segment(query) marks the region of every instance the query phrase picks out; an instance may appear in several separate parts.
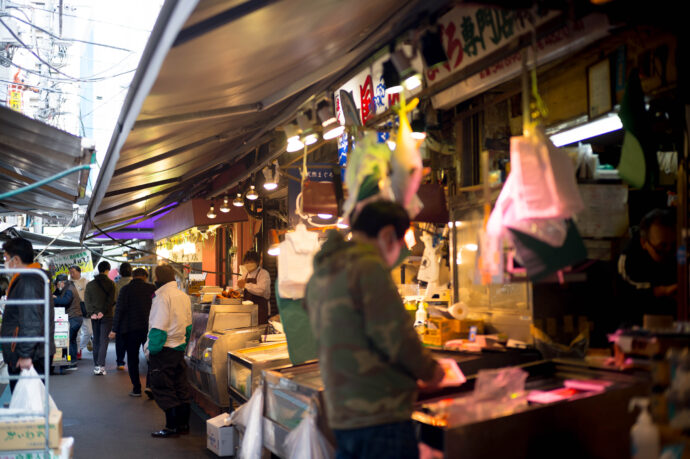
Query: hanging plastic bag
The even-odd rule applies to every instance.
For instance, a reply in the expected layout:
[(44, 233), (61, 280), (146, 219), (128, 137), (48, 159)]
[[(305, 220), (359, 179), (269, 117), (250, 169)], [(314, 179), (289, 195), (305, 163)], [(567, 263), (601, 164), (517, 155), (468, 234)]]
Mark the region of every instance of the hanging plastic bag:
[[(44, 384), (33, 366), (28, 370), (22, 370), (18, 381), (14, 389), (10, 403), (9, 408), (32, 413), (45, 413), (45, 401), (46, 393)], [(52, 398), (52, 397), (48, 396), (50, 411), (58, 410)]]
[(365, 131), (358, 140), (353, 150), (349, 153), (345, 175), (345, 184), (348, 190), (348, 197), (343, 206), (344, 215), (348, 217), (355, 207), (357, 203), (372, 196), (376, 196), (382, 193), (392, 200), (392, 192), (390, 188), (389, 171), (389, 163), (391, 159), (391, 152), (385, 143), (379, 143), (375, 132)]
[(248, 402), (241, 406), (230, 415), (230, 424), (243, 426), (245, 430), (242, 439), (238, 453), (239, 459), (260, 459), (262, 450), (263, 438), (263, 387), (259, 386), (255, 390)]
[(8, 365), (4, 364), (0, 359), (0, 384), (9, 384), (9, 376), (7, 366)]
[(411, 219), (419, 214), (423, 206), (416, 194), (421, 183), (423, 172), (422, 159), (419, 150), (419, 142), (412, 137), (412, 132), (407, 113), (413, 110), (418, 105), (418, 99), (413, 99), (409, 104), (405, 104), (404, 94), (400, 94), (400, 103), (398, 112), (399, 118), (399, 127), (397, 137), (396, 146), (391, 158), (391, 182), (396, 201), (406, 209)]
[(572, 162), (565, 152), (555, 147), (551, 141), (539, 130), (535, 130), (531, 136), (511, 137), (511, 176), (514, 176), (516, 197), (514, 201), (516, 216), (517, 220), (559, 218), (566, 219), (583, 210), (584, 206), (578, 190)]
[(324, 436), (319, 429), (316, 423), (314, 415), (310, 409), (309, 411), (296, 428), (287, 435), (284, 444), (284, 448), (287, 454), (287, 459), (330, 459), (335, 456), (335, 452), (334, 448)]
[(307, 231), (305, 224), (300, 223), (296, 227), (295, 232), (285, 234), (285, 239), (280, 245), (280, 253), (278, 257), (278, 292), (282, 298), (295, 299), (303, 298), (307, 282), (313, 273), (313, 257), (320, 247), (317, 233)]

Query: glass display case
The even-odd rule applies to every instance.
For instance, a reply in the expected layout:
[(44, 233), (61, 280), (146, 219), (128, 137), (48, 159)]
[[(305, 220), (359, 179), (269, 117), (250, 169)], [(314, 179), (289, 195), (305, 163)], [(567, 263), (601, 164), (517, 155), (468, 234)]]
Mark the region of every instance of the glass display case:
[(260, 383), (262, 370), (279, 368), (291, 365), (286, 342), (264, 344), (257, 346), (228, 352), (227, 364), (228, 368), (228, 391), (231, 397), (239, 403), (247, 401), (251, 396), (254, 390)]

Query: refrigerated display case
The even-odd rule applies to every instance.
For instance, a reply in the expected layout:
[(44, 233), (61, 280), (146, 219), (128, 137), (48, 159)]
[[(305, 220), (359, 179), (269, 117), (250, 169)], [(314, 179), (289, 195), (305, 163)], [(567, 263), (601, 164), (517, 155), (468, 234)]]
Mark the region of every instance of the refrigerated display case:
[[(558, 401), (535, 403), (528, 396), (524, 402), (502, 407), (504, 413), (469, 422), (463, 421), (463, 417), (450, 414), (448, 407), (452, 405), (462, 410), (463, 398), (469, 398), (477, 378), (470, 377), (462, 387), (421, 395), (426, 398), (418, 402), (413, 417), (420, 427), (420, 441), (442, 453), (444, 457), (463, 457), (484, 458), (507, 457), (587, 457), (629, 458), (629, 430), (635, 421), (635, 415), (628, 413), (628, 403), (631, 397), (649, 393), (649, 373), (627, 373), (590, 366), (584, 361), (549, 360), (517, 366), (528, 373), (524, 392), (539, 391), (559, 394)], [(566, 381), (601, 383), (599, 390), (585, 391), (563, 391)]]
[(320, 373), (318, 363), (308, 363), (277, 370), (263, 370), (264, 410), (264, 447), (280, 457), (286, 457), (283, 447), (284, 441), (290, 431), (297, 427), (305, 414), (311, 409), (315, 411), (317, 418), (317, 424), (325, 436), (330, 439), (331, 443), (335, 444), (334, 437), (327, 424), (323, 400), (323, 383)]
[(197, 390), (205, 395), (216, 405), (223, 408), (228, 407), (230, 403), (227, 388), (227, 351), (249, 347), (260, 342), (261, 338), (266, 332), (266, 325), (258, 325), (258, 313), (256, 304), (225, 298), (215, 298), (208, 308), (202, 303), (194, 307), (192, 317), (192, 333), (185, 357), (190, 384)]
[(263, 369), (276, 369), (291, 366), (286, 341), (276, 343), (267, 343), (253, 347), (231, 351), (227, 353), (228, 377), (228, 392), (231, 398), (240, 403), (246, 402), (251, 396), (254, 390), (260, 383)]

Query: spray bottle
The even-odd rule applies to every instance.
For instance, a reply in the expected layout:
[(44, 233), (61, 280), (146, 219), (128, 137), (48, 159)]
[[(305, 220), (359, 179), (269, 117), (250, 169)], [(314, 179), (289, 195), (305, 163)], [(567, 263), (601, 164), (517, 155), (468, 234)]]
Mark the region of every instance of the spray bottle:
[(629, 403), (629, 410), (631, 413), (636, 406), (640, 408), (640, 413), (635, 424), (632, 427), (630, 431), (631, 441), (631, 457), (634, 459), (658, 459), (660, 453), (659, 432), (657, 427), (653, 422), (649, 410), (649, 399), (641, 397), (633, 397)]
[(418, 301), (418, 308), (415, 314), (415, 318), (414, 327), (419, 335), (424, 335), (426, 332), (427, 313), (423, 301)]

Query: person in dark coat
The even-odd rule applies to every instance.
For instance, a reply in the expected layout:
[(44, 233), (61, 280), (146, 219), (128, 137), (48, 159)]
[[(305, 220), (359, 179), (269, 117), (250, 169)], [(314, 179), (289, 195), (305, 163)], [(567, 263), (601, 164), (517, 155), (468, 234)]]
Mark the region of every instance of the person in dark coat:
[(56, 279), (57, 288), (54, 293), (54, 305), (58, 307), (64, 307), (65, 311), (68, 315), (69, 325), (69, 344), (70, 368), (77, 368), (77, 340), (78, 334), (83, 322), (80, 297), (75, 285), (66, 274), (57, 274)]
[(633, 230), (633, 236), (618, 260), (619, 287), (622, 297), (624, 325), (643, 325), (643, 315), (663, 315), (675, 317), (677, 309), (676, 294), (677, 290), (676, 225), (674, 212), (667, 209), (655, 209), (645, 215), (637, 229)]
[(124, 344), (127, 358), (128, 371), (133, 387), (129, 395), (135, 397), (141, 397), (141, 383), (139, 377), (139, 348), (146, 342), (148, 330), (149, 318), (152, 301), (156, 288), (153, 284), (147, 282), (148, 274), (144, 268), (137, 268), (132, 272), (133, 277), (131, 281), (120, 289), (116, 305), (112, 331), (108, 337), (112, 338), (120, 338)]
[[(37, 303), (21, 305), (7, 304), (5, 307), (0, 328), (0, 334), (3, 338), (12, 337), (45, 337), (44, 321), (45, 315), (45, 306), (43, 300), (46, 294), (45, 289), (45, 280), (37, 274), (17, 274), (12, 277), (7, 292), (7, 300), (22, 300), (37, 299)], [(34, 342), (3, 342), (1, 346), (4, 359), (7, 365), (9, 375), (17, 375), (24, 369), (29, 369), (33, 366), (39, 374), (45, 374), (45, 352), (44, 343)], [(33, 248), (31, 242), (22, 238), (15, 238), (3, 243), (5, 267), (10, 269), (41, 268), (39, 264), (34, 262)], [(54, 335), (54, 313), (50, 289), (48, 293), (49, 305), (49, 365), (52, 365), (52, 357), (55, 352)], [(17, 380), (10, 380), (10, 389), (14, 390)]]
[(94, 375), (106, 375), (106, 370), (105, 363), (109, 341), (108, 336), (111, 330), (113, 318), (113, 311), (115, 303), (115, 292), (116, 288), (115, 283), (107, 276), (111, 266), (107, 261), (103, 261), (98, 264), (99, 274), (90, 282), (86, 285), (84, 300), (87, 312), (91, 318), (93, 331), (93, 341)]

